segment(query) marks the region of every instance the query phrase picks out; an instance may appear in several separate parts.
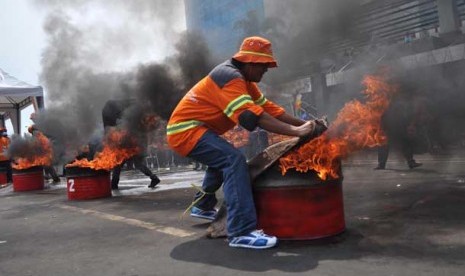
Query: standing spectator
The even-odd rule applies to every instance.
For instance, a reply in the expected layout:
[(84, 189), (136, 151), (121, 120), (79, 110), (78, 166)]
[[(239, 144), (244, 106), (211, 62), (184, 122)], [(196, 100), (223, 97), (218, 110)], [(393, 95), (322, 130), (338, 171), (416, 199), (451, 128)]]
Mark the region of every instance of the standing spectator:
[[(106, 133), (111, 127), (115, 127), (120, 124), (123, 116), (124, 111), (131, 107), (136, 107), (136, 100), (128, 99), (126, 100), (111, 100), (107, 101), (103, 108), (102, 112), (103, 124)], [(152, 172), (145, 164), (145, 158), (144, 154), (146, 151), (144, 150), (147, 145), (147, 138), (146, 134), (142, 134), (139, 138), (140, 146), (142, 148), (141, 153), (136, 155), (131, 158), (134, 163), (135, 167), (139, 170), (145, 175), (150, 177), (151, 183), (147, 186), (150, 188), (154, 188), (160, 181), (156, 174), (152, 173)], [(113, 170), (111, 184), (112, 189), (117, 190), (120, 178), (121, 169), (124, 163), (114, 167)]]
[(387, 144), (378, 148), (378, 166), (374, 169), (381, 170), (385, 169), (389, 153), (391, 147), (395, 147), (399, 149), (406, 161), (409, 168), (412, 169), (421, 166), (421, 163), (417, 163), (413, 157), (415, 150), (415, 144), (419, 142), (414, 139), (415, 133), (423, 126), (424, 121), (419, 118), (420, 114), (416, 111), (417, 107), (415, 105), (413, 96), (414, 90), (405, 90), (400, 92), (392, 99), (388, 108), (382, 116), (381, 121), (382, 127), (387, 137)]
[(194, 160), (194, 166), (193, 170), (197, 171), (200, 170), (206, 170), (207, 168), (208, 167), (204, 164), (203, 164), (196, 160)]
[[(46, 179), (47, 178), (52, 178), (53, 183), (59, 183), (60, 179), (53, 165), (48, 165), (50, 166), (43, 166)], [(36, 135), (39, 131), (36, 126), (35, 124), (37, 117), (36, 113), (32, 113), (30, 116), (31, 121), (35, 123), (28, 127), (28, 131), (32, 136)], [(43, 133), (50, 141), (53, 145), (53, 138), (48, 135), (45, 133)]]
[(10, 142), (10, 138), (8, 137), (7, 130), (6, 128), (0, 128), (0, 167), (5, 169), (6, 171), (7, 178), (7, 182), (12, 182), (12, 170), (11, 161), (6, 154), (6, 152), (9, 146)]

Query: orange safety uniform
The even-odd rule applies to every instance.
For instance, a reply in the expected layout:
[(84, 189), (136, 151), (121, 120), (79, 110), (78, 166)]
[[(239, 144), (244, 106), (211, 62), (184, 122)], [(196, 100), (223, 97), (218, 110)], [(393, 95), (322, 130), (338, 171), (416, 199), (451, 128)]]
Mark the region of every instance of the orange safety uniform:
[(10, 159), (6, 156), (6, 152), (8, 148), (10, 143), (10, 139), (7, 137), (2, 137), (4, 136), (0, 137), (0, 161), (5, 161)]
[(248, 110), (259, 116), (265, 111), (274, 117), (278, 117), (286, 111), (281, 107), (266, 99), (255, 82), (246, 82), (238, 68), (234, 66), (230, 59), (214, 68), (207, 76), (200, 81), (184, 96), (175, 109), (167, 125), (167, 140), (170, 147), (182, 156), (186, 156), (195, 146), (203, 134), (209, 129), (220, 135), (231, 129), (238, 124), (238, 120), (239, 116), (243, 111)]

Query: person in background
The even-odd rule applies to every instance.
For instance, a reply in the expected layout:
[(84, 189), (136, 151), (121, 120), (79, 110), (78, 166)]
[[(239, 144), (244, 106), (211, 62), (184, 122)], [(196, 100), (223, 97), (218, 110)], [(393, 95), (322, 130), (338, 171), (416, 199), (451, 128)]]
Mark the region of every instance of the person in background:
[[(136, 100), (130, 99), (124, 100), (111, 100), (107, 101), (102, 110), (102, 116), (105, 133), (108, 132), (111, 127), (115, 127), (120, 124), (124, 113), (128, 108), (137, 106)], [(146, 150), (144, 150), (147, 145), (147, 137), (142, 134), (139, 140), (142, 148), (141, 153), (134, 156), (132, 159), (136, 168), (151, 179), (151, 183), (147, 186), (150, 188), (154, 188), (160, 181), (156, 174), (153, 173), (145, 164), (145, 156)], [(113, 168), (111, 183), (111, 188), (118, 191), (118, 185), (119, 183), (121, 170), (124, 163), (123, 163)], [(143, 131), (149, 131), (148, 129)]]
[(220, 136), (238, 124), (248, 131), (252, 131), (257, 127), (276, 133), (302, 137), (313, 134), (316, 127), (315, 121), (306, 122), (287, 114), (283, 108), (268, 100), (261, 92), (257, 84), (269, 68), (277, 67), (277, 62), (273, 56), (270, 40), (256, 36), (245, 38), (239, 50), (232, 58), (217, 66), (205, 77), (196, 84), (181, 100), (173, 112), (167, 126), (167, 140), (170, 147), (179, 154), (196, 160), (208, 166), (202, 185), (203, 192), (197, 193), (191, 212), (191, 216), (213, 220), (217, 213), (215, 206), (217, 202), (215, 192), (223, 185), (224, 196), (227, 209), (227, 227), (229, 246), (256, 249), (270, 248), (277, 244), (277, 238), (257, 229), (257, 219), (246, 157), (237, 149)]
[(162, 126), (158, 129), (157, 130), (155, 134), (154, 143), (156, 150), (156, 155), (158, 159), (159, 165), (161, 168), (165, 168), (169, 169), (172, 167), (173, 159), (173, 153), (169, 147), (166, 140), (166, 123), (162, 122)]
[(6, 152), (9, 146), (10, 142), (10, 138), (9, 138), (7, 133), (7, 129), (2, 127), (0, 130), (0, 168), (4, 168), (6, 170), (7, 182), (12, 182), (12, 169), (11, 162), (10, 158), (6, 155)]
[(413, 156), (416, 141), (413, 137), (416, 131), (420, 129), (422, 123), (419, 112), (414, 101), (414, 89), (408, 89), (408, 91), (400, 91), (391, 101), (389, 106), (382, 116), (381, 119), (381, 125), (387, 137), (387, 141), (386, 145), (378, 147), (378, 165), (374, 170), (383, 170), (385, 169), (391, 147), (398, 148), (407, 162), (407, 166), (412, 169), (423, 165), (415, 161)]
[(207, 166), (195, 160), (194, 161), (194, 166), (193, 170), (198, 171), (202, 170), (206, 170), (207, 168)]
[[(45, 178), (52, 178), (53, 183), (56, 184), (60, 182), (60, 178), (52, 164), (48, 166), (44, 166), (43, 165)], [(37, 117), (36, 113), (32, 113), (30, 116), (30, 120), (35, 124), (29, 126), (28, 128), (28, 132), (33, 136), (37, 134), (40, 130), (37, 127), (35, 123)], [(44, 133), (43, 133), (50, 141), (53, 145), (53, 139), (52, 139)]]

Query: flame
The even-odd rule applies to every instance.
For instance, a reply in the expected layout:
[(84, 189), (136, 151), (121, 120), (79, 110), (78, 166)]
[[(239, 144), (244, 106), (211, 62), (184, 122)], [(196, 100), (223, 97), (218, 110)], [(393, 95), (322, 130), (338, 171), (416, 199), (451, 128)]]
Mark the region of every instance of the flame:
[(234, 127), (234, 128), (226, 132), (221, 136), (236, 148), (239, 148), (247, 145), (249, 141), (249, 132), (242, 128), (237, 126)]
[(95, 156), (93, 160), (89, 160), (85, 159), (77, 160), (70, 164), (66, 165), (66, 167), (81, 167), (90, 168), (96, 170), (110, 170), (124, 162), (126, 160), (139, 153), (141, 150), (134, 138), (129, 136), (128, 132), (125, 130), (111, 129), (105, 137), (102, 151), (98, 152)]
[(52, 162), (53, 152), (51, 144), (49, 139), (41, 132), (36, 130), (34, 133), (34, 138), (32, 147), (35, 149), (38, 149), (37, 153), (31, 155), (26, 157), (16, 157), (12, 165), (13, 168), (19, 170), (27, 169), (31, 167), (38, 166), (49, 166)]
[(367, 147), (373, 147), (382, 145), (386, 143), (387, 139), (381, 128), (381, 116), (388, 107), (391, 96), (397, 91), (396, 87), (386, 82), (383, 77), (370, 75), (364, 77), (363, 83), (366, 87), (363, 92), (366, 98), (366, 102), (364, 103), (354, 100), (346, 104), (339, 112), (334, 122), (324, 134), (308, 142), (297, 149), (290, 152), (284, 156), (279, 160), (281, 169), (283, 176), (291, 167), (300, 172), (306, 172), (310, 170), (316, 171), (319, 177), (324, 180), (329, 177), (334, 179), (338, 178), (339, 164), (340, 159), (348, 156), (349, 154)]

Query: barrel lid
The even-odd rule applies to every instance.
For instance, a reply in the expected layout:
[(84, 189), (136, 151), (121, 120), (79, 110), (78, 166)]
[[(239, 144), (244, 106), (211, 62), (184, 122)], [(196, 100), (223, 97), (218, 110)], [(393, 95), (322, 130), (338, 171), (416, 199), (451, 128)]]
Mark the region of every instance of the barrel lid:
[(43, 171), (43, 167), (41, 166), (35, 166), (25, 169), (14, 169), (13, 167), (12, 172), (15, 173), (29, 173), (34, 172)]
[(339, 185), (342, 184), (343, 178), (342, 173), (339, 173), (340, 177), (336, 179), (331, 179), (323, 180), (319, 178), (316, 172), (312, 170), (305, 173), (298, 172), (294, 170), (288, 170), (285, 175), (282, 175), (279, 165), (275, 164), (257, 177), (253, 183), (253, 189), (263, 189), (272, 188), (289, 187), (312, 186), (331, 185), (335, 184)]
[(76, 167), (68, 167), (65, 169), (65, 173), (66, 177), (76, 177), (93, 176), (105, 174), (108, 174), (109, 172), (110, 171), (102, 170), (96, 170), (88, 168)]

